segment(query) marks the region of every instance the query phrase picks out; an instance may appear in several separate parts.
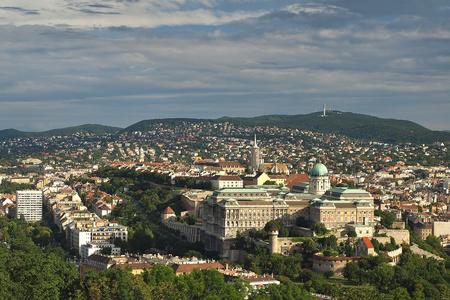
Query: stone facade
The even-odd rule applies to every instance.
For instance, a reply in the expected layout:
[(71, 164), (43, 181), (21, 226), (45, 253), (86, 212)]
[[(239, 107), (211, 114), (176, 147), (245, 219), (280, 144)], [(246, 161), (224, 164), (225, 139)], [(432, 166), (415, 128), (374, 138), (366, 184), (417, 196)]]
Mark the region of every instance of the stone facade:
[(176, 231), (180, 231), (181, 235), (186, 237), (187, 241), (191, 242), (189, 243), (194, 243), (200, 241), (202, 228), (200, 226), (190, 225), (182, 223), (166, 221), (162, 223), (167, 227), (172, 229)]
[(319, 222), (324, 223), (328, 229), (332, 229), (342, 227), (349, 223), (355, 224), (374, 225), (374, 207), (370, 202), (365, 200), (353, 201), (337, 201), (314, 199), (309, 208), (309, 220), (314, 223)]
[(254, 141), (253, 145), (251, 149), (251, 170), (254, 174), (255, 173), (259, 171), (260, 163), (260, 150), (257, 144), (256, 135), (255, 133)]
[(387, 237), (376, 237), (376, 238), (380, 243), (382, 242), (383, 243), (390, 242), (390, 237), (393, 237), (397, 245), (401, 245), (403, 243), (410, 244), (410, 235), (408, 230), (393, 230), (383, 229), (378, 232), (378, 234), (386, 234)]
[(433, 222), (433, 235), (438, 236), (436, 237), (443, 236), (450, 234), (450, 222), (446, 222), (437, 221)]
[(336, 277), (337, 276), (343, 276), (343, 271), (347, 263), (352, 262), (358, 262), (362, 257), (328, 257), (317, 255), (313, 255), (313, 266), (312, 271), (322, 274), (329, 270), (333, 270)]

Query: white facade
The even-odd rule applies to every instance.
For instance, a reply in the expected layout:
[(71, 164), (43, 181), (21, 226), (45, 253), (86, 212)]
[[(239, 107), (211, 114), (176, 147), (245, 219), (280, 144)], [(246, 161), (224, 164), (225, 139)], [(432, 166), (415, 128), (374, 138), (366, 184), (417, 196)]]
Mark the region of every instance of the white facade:
[(91, 232), (87, 230), (81, 230), (77, 228), (73, 231), (72, 238), (72, 244), (71, 246), (77, 249), (80, 254), (81, 252), (81, 246), (90, 243), (92, 238), (91, 237)]
[(316, 195), (323, 195), (330, 187), (329, 179), (328, 175), (324, 176), (310, 176), (309, 193)]
[(116, 238), (120, 238), (124, 241), (128, 241), (128, 234), (127, 227), (125, 226), (114, 223), (111, 223), (104, 226), (84, 228), (75, 228), (72, 233), (71, 246), (77, 249), (80, 254), (82, 245), (89, 244), (103, 244), (107, 243), (109, 244), (113, 243)]
[(212, 187), (217, 189), (228, 188), (243, 188), (243, 180), (241, 179), (237, 180), (211, 180), (211, 185)]
[(43, 195), (42, 191), (32, 190), (28, 190), (24, 191), (16, 191), (16, 205), (17, 203), (16, 212), (16, 218), (20, 218), (22, 214), (27, 222), (34, 222), (42, 220)]
[(106, 247), (111, 247), (111, 255), (121, 255), (121, 251), (120, 247), (117, 247), (113, 244), (105, 243), (101, 243), (99, 244), (85, 244), (81, 246), (81, 249), (80, 254), (82, 259), (88, 257), (93, 254), (101, 254), (101, 251)]

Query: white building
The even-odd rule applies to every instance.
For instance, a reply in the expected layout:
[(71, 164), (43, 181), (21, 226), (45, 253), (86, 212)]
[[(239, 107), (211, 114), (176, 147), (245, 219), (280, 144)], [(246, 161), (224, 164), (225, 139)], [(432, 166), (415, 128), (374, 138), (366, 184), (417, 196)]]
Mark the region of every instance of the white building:
[(127, 227), (125, 226), (114, 223), (110, 223), (103, 226), (98, 226), (83, 228), (74, 228), (71, 237), (71, 246), (77, 249), (80, 254), (82, 245), (91, 244), (113, 244), (115, 239), (118, 238), (122, 239), (124, 241), (128, 241), (128, 234)]
[(211, 180), (211, 184), (212, 188), (218, 189), (227, 188), (243, 188), (243, 181), (239, 176), (235, 175), (234, 176), (230, 175), (225, 176), (223, 175), (215, 175)]
[(81, 246), (81, 250), (80, 254), (82, 259), (88, 257), (93, 254), (101, 254), (102, 250), (106, 247), (110, 247), (111, 249), (111, 255), (121, 255), (121, 251), (120, 247), (117, 247), (113, 244), (108, 243), (104, 243), (94, 244), (89, 243)]
[(42, 220), (43, 195), (42, 191), (32, 190), (28, 190), (24, 191), (16, 191), (16, 218), (20, 218), (21, 215), (24, 215), (26, 221), (33, 222)]

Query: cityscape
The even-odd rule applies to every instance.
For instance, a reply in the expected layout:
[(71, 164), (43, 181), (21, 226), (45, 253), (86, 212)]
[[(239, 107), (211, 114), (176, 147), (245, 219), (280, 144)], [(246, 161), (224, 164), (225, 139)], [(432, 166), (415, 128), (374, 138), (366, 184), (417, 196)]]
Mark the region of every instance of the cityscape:
[(354, 300), (450, 300), (450, 6), (448, 1), (254, 0), (99, 0), (95, 1), (3, 0), (0, 11), (0, 300), (31, 299), (116, 300), (171, 299), (289, 300), (293, 299)]
[[(3, 251), (47, 257), (52, 252), (53, 264), (66, 264), (60, 278), (52, 283), (53, 297), (90, 299), (95, 297), (189, 299), (214, 297), (206, 279), (215, 274), (215, 285), (231, 298), (270, 299), (278, 296), (284, 299), (345, 299), (389, 297), (393, 299), (444, 299), (449, 295), (447, 266), (450, 226), (449, 200), (450, 164), (447, 141), (437, 141), (431, 144), (395, 143), (349, 138), (344, 135), (287, 127), (245, 125), (228, 121), (209, 120), (163, 119), (150, 123), (143, 132), (118, 130), (108, 133), (78, 132), (2, 138), (0, 188)], [(417, 279), (410, 277), (401, 282), (398, 272), (411, 272), (411, 265), (437, 269)], [(197, 293), (185, 282), (193, 279), (204, 284)], [(55, 284), (68, 277), (78, 281), (64, 288)], [(324, 111), (315, 117), (322, 120), (332, 113)], [(30, 290), (18, 291), (12, 286), (10, 292), (26, 295)], [(140, 287), (130, 291), (126, 281)], [(100, 286), (100, 277), (108, 283)]]

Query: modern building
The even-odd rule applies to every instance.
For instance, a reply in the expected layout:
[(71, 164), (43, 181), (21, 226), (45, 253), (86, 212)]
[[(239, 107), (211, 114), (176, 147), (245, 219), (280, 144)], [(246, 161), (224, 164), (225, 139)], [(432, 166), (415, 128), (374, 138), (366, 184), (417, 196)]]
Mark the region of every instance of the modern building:
[(128, 241), (128, 234), (127, 227), (116, 223), (110, 223), (103, 226), (99, 226), (80, 228), (74, 228), (71, 235), (71, 246), (77, 249), (80, 254), (81, 252), (81, 246), (88, 244), (113, 244), (115, 239), (119, 238), (123, 241)]
[(121, 253), (121, 249), (120, 247), (116, 247), (114, 244), (106, 243), (92, 244), (88, 243), (81, 246), (81, 251), (80, 255), (82, 259), (90, 256), (94, 254), (101, 254), (103, 249), (109, 247), (111, 250), (111, 255), (120, 255)]
[(24, 216), (26, 221), (30, 222), (34, 222), (42, 220), (43, 199), (43, 195), (42, 191), (34, 190), (27, 190), (23, 191), (16, 191), (16, 212), (15, 216), (19, 219), (22, 214)]

